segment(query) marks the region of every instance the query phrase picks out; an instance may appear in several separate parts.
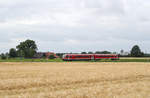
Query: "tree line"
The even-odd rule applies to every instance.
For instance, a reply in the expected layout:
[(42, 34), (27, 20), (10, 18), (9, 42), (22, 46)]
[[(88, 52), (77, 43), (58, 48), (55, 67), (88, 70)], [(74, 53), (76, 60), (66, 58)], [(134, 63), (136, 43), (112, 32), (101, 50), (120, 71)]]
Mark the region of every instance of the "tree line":
[(33, 58), (33, 57), (37, 52), (38, 49), (36, 44), (35, 41), (31, 40), (28, 39), (28, 40), (21, 42), (20, 43), (20, 44), (15, 47), (17, 48), (11, 48), (9, 51), (9, 53), (4, 53), (6, 54), (2, 53), (1, 56), (2, 57), (0, 58), (5, 59), (9, 57), (10, 58), (22, 57), (23, 58)]
[[(36, 54), (38, 49), (36, 44), (34, 40), (26, 39), (28, 40), (18, 43), (20, 44), (15, 47), (17, 48), (11, 48), (8, 53), (3, 53), (0, 55), (1, 57), (1, 59), (14, 58), (20, 57), (21, 58), (33, 58), (35, 54)], [(141, 51), (140, 47), (137, 45), (133, 46), (133, 47), (128, 55), (121, 55), (119, 56), (134, 57), (150, 57), (150, 54), (145, 54), (145, 53)], [(113, 52), (113, 53), (109, 51), (98, 51), (94, 52), (90, 51), (91, 52), (81, 52), (81, 54), (116, 54), (116, 52)], [(56, 53), (57, 56), (62, 57), (63, 54), (66, 54), (64, 53)], [(50, 55), (49, 59), (50, 57), (50, 59), (55, 58), (53, 55)], [(44, 58), (45, 58), (44, 54), (43, 57)]]

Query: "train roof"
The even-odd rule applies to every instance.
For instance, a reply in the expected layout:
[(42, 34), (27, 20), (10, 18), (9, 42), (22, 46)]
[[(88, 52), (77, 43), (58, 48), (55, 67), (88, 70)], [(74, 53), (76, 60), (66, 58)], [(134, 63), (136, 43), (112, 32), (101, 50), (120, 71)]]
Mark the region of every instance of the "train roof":
[(64, 54), (67, 55), (119, 55), (117, 54)]

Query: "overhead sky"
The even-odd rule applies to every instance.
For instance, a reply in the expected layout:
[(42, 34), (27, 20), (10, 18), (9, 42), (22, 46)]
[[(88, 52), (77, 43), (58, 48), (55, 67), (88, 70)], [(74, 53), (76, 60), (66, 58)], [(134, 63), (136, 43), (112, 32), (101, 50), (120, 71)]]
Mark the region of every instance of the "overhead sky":
[(139, 45), (143, 52), (150, 52), (150, 0), (0, 0), (0, 52), (7, 52), (10, 48), (14, 48), (22, 41), (29, 39), (35, 40), (38, 46), (38, 51), (68, 52), (94, 51), (103, 51), (101, 50), (116, 51), (118, 52), (122, 49), (129, 52), (133, 45)]

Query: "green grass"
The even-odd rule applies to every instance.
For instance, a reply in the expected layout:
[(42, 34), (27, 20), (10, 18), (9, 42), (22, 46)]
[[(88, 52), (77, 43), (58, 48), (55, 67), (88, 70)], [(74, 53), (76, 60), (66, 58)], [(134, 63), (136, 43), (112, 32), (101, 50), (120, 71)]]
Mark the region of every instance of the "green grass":
[(104, 59), (96, 61), (92, 60), (93, 61), (64, 61), (60, 59), (28, 59), (20, 58), (17, 58), (13, 59), (8, 59), (4, 60), (0, 59), (0, 62), (150, 62), (150, 59), (142, 59), (144, 58), (140, 59), (132, 58), (134, 59), (129, 58), (131, 59), (125, 58), (127, 59), (122, 58), (119, 60), (111, 60), (107, 59), (109, 60), (105, 59)]
[(20, 58), (17, 58), (13, 59), (8, 59), (4, 60), (0, 59), (0, 62), (62, 62), (62, 60), (60, 59), (28, 59)]

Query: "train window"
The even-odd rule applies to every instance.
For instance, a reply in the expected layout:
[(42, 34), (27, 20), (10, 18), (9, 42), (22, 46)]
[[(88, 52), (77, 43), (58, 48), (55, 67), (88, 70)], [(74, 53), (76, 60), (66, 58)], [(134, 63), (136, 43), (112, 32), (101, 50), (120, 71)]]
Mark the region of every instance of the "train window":
[(98, 57), (115, 57), (113, 56), (102, 55), (100, 56), (95, 56)]
[(96, 56), (99, 57), (108, 57), (106, 56)]
[(89, 58), (91, 56), (84, 56), (80, 55), (82, 56), (74, 56), (77, 58)]
[(78, 58), (78, 56), (74, 56), (77, 58)]
[(88, 58), (89, 58), (89, 56), (83, 56), (81, 57)]

